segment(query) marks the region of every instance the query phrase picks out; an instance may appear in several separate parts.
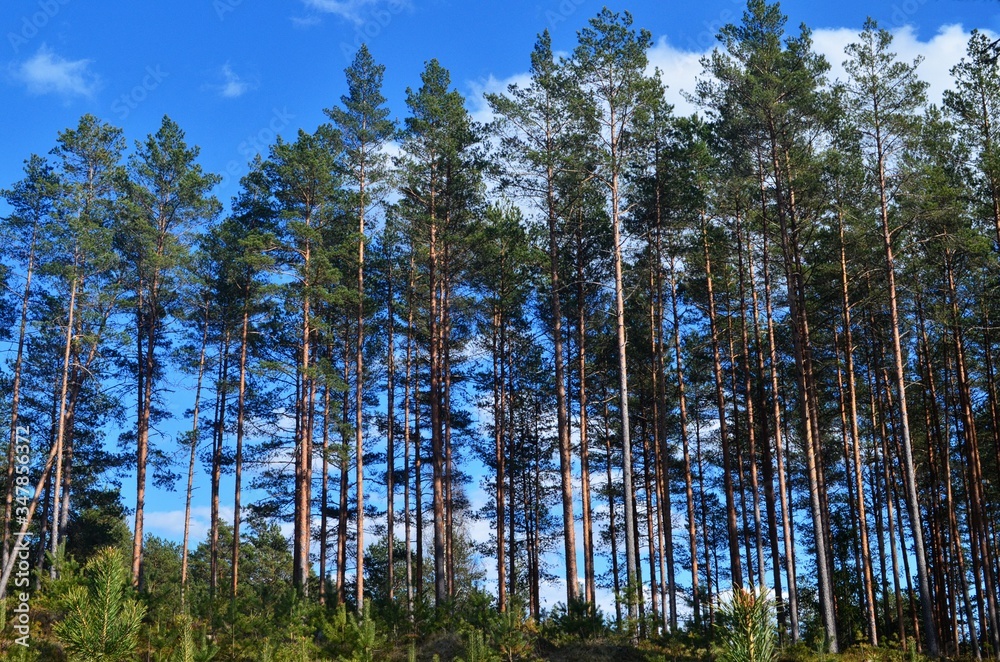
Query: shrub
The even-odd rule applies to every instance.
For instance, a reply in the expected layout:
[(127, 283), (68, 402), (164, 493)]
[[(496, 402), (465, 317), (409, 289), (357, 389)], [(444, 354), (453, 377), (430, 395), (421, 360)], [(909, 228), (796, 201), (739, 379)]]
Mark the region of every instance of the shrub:
[(517, 600), (511, 600), (507, 610), (498, 615), (492, 629), (493, 639), (504, 660), (510, 662), (528, 657), (534, 649), (533, 641), (534, 635), (533, 621), (528, 620), (523, 606)]
[(85, 662), (125, 662), (133, 659), (138, 643), (138, 636), (146, 608), (132, 596), (129, 573), (122, 552), (115, 548), (105, 548), (98, 552), (85, 567), (85, 585), (72, 587), (65, 598), (66, 618), (55, 627), (55, 634), (63, 643), (70, 659)]
[(546, 634), (555, 640), (572, 639), (590, 640), (606, 636), (608, 632), (604, 616), (600, 609), (582, 599), (570, 601), (567, 605), (558, 603), (553, 609), (546, 625)]
[(351, 617), (351, 628), (354, 633), (355, 647), (353, 658), (354, 662), (373, 662), (377, 652), (384, 649), (387, 643), (385, 639), (379, 632), (371, 612), (371, 599), (366, 599), (363, 604), (361, 618), (357, 620)]
[(457, 659), (456, 662), (495, 662), (497, 655), (487, 646), (482, 632), (477, 630), (471, 630), (468, 635), (464, 658)]
[(774, 625), (774, 603), (766, 589), (755, 592), (736, 587), (728, 598), (720, 607), (721, 662), (773, 662), (776, 650), (776, 633)]

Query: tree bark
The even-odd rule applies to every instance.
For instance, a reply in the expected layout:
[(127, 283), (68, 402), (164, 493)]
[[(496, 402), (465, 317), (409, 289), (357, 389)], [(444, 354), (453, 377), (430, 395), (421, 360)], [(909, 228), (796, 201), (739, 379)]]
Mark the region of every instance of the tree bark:
[(736, 517), (736, 510), (732, 477), (732, 461), (727, 421), (721, 358), (719, 347), (719, 341), (711, 262), (706, 220), (703, 213), (701, 219), (702, 242), (705, 265), (705, 276), (707, 292), (715, 389), (715, 395), (719, 426), (720, 441), (722, 449), (723, 475), (725, 499), (727, 514), (727, 531), (730, 560), (731, 581), (733, 586), (738, 588), (743, 586), (743, 578)]
[(191, 447), (189, 457), (185, 504), (184, 532), (182, 544), (181, 575), (181, 600), (183, 609), (185, 603), (187, 579), (188, 574), (189, 542), (192, 495), (198, 443), (200, 402), (203, 378), (206, 364), (206, 354), (210, 319), (208, 298), (203, 302), (204, 320), (201, 347), (200, 351), (192, 417), (192, 426), (189, 440)]

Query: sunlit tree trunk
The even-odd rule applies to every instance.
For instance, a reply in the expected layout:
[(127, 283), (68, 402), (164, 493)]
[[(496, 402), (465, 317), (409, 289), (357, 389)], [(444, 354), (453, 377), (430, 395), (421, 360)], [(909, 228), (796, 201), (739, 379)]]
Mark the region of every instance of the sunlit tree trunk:
[(731, 579), (733, 587), (743, 587), (743, 578), (732, 474), (732, 464), (730, 444), (726, 414), (724, 387), (713, 283), (712, 270), (706, 219), (702, 213), (701, 227), (710, 327), (716, 402), (720, 439), (722, 450), (722, 464), (727, 521), (727, 530), (730, 559)]
[(181, 553), (181, 598), (183, 607), (185, 600), (188, 574), (189, 544), (191, 509), (195, 468), (199, 436), (199, 417), (201, 394), (203, 378), (206, 365), (206, 352), (208, 344), (210, 315), (210, 308), (207, 299), (202, 302), (203, 318), (203, 329), (195, 391), (195, 396), (192, 413), (192, 426), (188, 439), (190, 446), (185, 502), (184, 530)]

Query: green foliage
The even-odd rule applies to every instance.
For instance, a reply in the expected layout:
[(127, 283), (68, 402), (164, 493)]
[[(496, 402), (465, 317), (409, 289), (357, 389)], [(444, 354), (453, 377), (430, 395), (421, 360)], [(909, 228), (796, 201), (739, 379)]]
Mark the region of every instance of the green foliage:
[(131, 538), (130, 530), (124, 519), (124, 511), (117, 499), (117, 493), (98, 493), (90, 496), (93, 501), (95, 496), (107, 500), (96, 507), (91, 507), (72, 513), (66, 535), (67, 541), (67, 553), (80, 559), (89, 559), (101, 548), (112, 546), (124, 546)]
[(189, 614), (185, 613), (181, 616), (180, 637), (180, 644), (174, 655), (175, 662), (208, 662), (214, 659), (219, 651), (218, 647), (209, 641), (204, 630), (195, 631), (193, 620)]
[(8, 662), (34, 662), (38, 660), (42, 660), (42, 653), (37, 647), (29, 646), (14, 645), (6, 654), (2, 659)]
[(455, 662), (493, 662), (499, 658), (494, 651), (487, 646), (482, 632), (478, 630), (473, 630), (468, 633), (465, 654), (465, 658), (457, 658)]
[(350, 628), (353, 633), (356, 644), (354, 654), (351, 659), (355, 662), (374, 662), (376, 653), (386, 649), (387, 641), (378, 630), (376, 623), (372, 616), (371, 609), (371, 601), (366, 599), (363, 605), (361, 617), (359, 620), (351, 616), (350, 623)]
[(729, 599), (722, 603), (719, 610), (720, 654), (717, 658), (722, 662), (773, 662), (776, 649), (775, 608), (773, 600), (765, 589), (755, 592), (738, 587), (733, 589)]
[(534, 649), (534, 640), (533, 622), (526, 618), (524, 610), (512, 603), (506, 611), (499, 614), (492, 632), (495, 645), (505, 660), (509, 662), (529, 657)]
[(139, 630), (147, 608), (132, 596), (129, 573), (123, 554), (115, 548), (104, 548), (84, 568), (85, 585), (72, 587), (65, 599), (66, 618), (54, 628), (56, 635), (63, 642), (71, 660), (86, 662), (111, 662), (131, 660), (137, 649)]
[(298, 601), (292, 608), (290, 618), (284, 632), (279, 635), (276, 641), (269, 646), (267, 641), (264, 646), (274, 656), (270, 658), (276, 662), (311, 662), (320, 651), (315, 642), (315, 630), (310, 618), (309, 605)]
[[(993, 393), (997, 274), (995, 240), (1000, 242), (1000, 71), (994, 39), (975, 31), (941, 109), (923, 108), (926, 89), (916, 65), (891, 53), (892, 34), (871, 20), (846, 52), (848, 81), (828, 84), (828, 62), (813, 49), (809, 29), (786, 35), (787, 18), (772, 0), (749, 0), (742, 22), (723, 26), (696, 90), (701, 117), (673, 118), (647, 56), (654, 41), (627, 13), (604, 9), (578, 33), (578, 46), (559, 58), (546, 31), (532, 52), (530, 81), (486, 98), (496, 119), (486, 132), (470, 115), (447, 70), (431, 59), (405, 101), (410, 113), (398, 135), (382, 89), (384, 71), (363, 45), (347, 73), (348, 92), (321, 127), (278, 142), (252, 163), (227, 218), (216, 224), (215, 177), (197, 166), (198, 150), (170, 118), (126, 159), (124, 133), (89, 114), (60, 136), (50, 158), (31, 157), (23, 181), (0, 193), (10, 211), (0, 222), (0, 292), (23, 277), (27, 346), (21, 416), (44, 438), (66, 441), (67, 527), (47, 526), (43, 506), (28, 536), (55, 528), (63, 542), (34, 576), (30, 650), (0, 642), (3, 659), (207, 661), (593, 659), (746, 662), (917, 662), (916, 643), (884, 632), (882, 648), (857, 646), (838, 656), (826, 651), (865, 638), (865, 591), (857, 560), (862, 485), (850, 496), (851, 458), (827, 466), (830, 539), (813, 541), (830, 573), (804, 563), (792, 616), (801, 642), (776, 652), (773, 603), (767, 594), (736, 590), (709, 628), (704, 600), (725, 589), (726, 525), (716, 434), (700, 435), (712, 379), (705, 339), (712, 262), (729, 347), (730, 392), (787, 400), (788, 488), (781, 491), (783, 513), (816, 485), (797, 451), (796, 429), (814, 429), (817, 457), (837, 451), (838, 435), (822, 433), (840, 410), (844, 444), (847, 393), (834, 394), (830, 367), (858, 352), (862, 404), (871, 395), (864, 447), (893, 406), (869, 360), (886, 338), (886, 290), (868, 276), (885, 241), (889, 272), (901, 275), (899, 327), (914, 357), (898, 361), (932, 391), (937, 374), (961, 396)], [(645, 586), (613, 569), (616, 600), (630, 614), (613, 628), (598, 608), (579, 600), (556, 606), (540, 626), (514, 597), (502, 613), (483, 585), (479, 557), (508, 555), (511, 594), (551, 579), (550, 553), (558, 547), (555, 387), (570, 391), (569, 419), (579, 416), (582, 467), (587, 415), (595, 438), (592, 471), (608, 470), (592, 489), (597, 513), (637, 506), (613, 475), (628, 477), (628, 390), (634, 395), (641, 435), (687, 423), (663, 361), (664, 257), (669, 259), (677, 377), (689, 376), (699, 488), (688, 487), (692, 546), (674, 564), (691, 568), (694, 625), (663, 634), (656, 609), (635, 618)], [(236, 511), (243, 530), (213, 518), (213, 538), (190, 555), (182, 599), (180, 545), (135, 533), (144, 545), (141, 594), (133, 595), (127, 562), (131, 549), (117, 474), (131, 447), (182, 403), (173, 399), (173, 322), (193, 319), (189, 305), (204, 313), (205, 352), (198, 372), (215, 376), (214, 404), (204, 398), (202, 427), (184, 436), (183, 448), (227, 474), (234, 463), (227, 437), (251, 435), (251, 491), (268, 495)], [(347, 493), (352, 458), (377, 486), (432, 473), (445, 480), (456, 533), (446, 554), (420, 559), (375, 512), (395, 487), (343, 507), (324, 490), (295, 510), (346, 518), (384, 537), (367, 547), (338, 528), (337, 570), (366, 578), (363, 604), (320, 605), (312, 588), (309, 524), (296, 516), (296, 560), (280, 527), (294, 497), (310, 496), (309, 452), (296, 454), (295, 484), (286, 451), (316, 442), (320, 431)], [(383, 370), (401, 357), (405, 329), (407, 361), (390, 393), (405, 391), (406, 469), (373, 441), (355, 457), (348, 446), (350, 396), (329, 400), (356, 384), (371, 426), (392, 439), (379, 399)], [(498, 489), (477, 515), (497, 524), (494, 542), (473, 543), (462, 526), (471, 504), (462, 469), (475, 452), (486, 466), (482, 487)], [(933, 434), (941, 403), (929, 396), (915, 404), (914, 446), (948, 459), (962, 439)], [(615, 367), (609, 303), (612, 261), (618, 295), (629, 289), (628, 308), (615, 316), (637, 339)], [(966, 630), (945, 641), (956, 656), (997, 634), (966, 613)], [(598, 552), (632, 555), (631, 515), (624, 530), (596, 531)], [(981, 492), (957, 491), (959, 509), (995, 506), (998, 486), (971, 479)], [(580, 372), (553, 379), (548, 345), (560, 336)], [(339, 367), (357, 332), (366, 337), (367, 370)], [(992, 431), (989, 408), (974, 397), (962, 427)], [(609, 395), (628, 358), (639, 368), (618, 405)], [(445, 468), (439, 437), (442, 417), (453, 439), (457, 471)], [(154, 480), (172, 481), (170, 457), (150, 447)], [(422, 589), (406, 601), (408, 559), (423, 563)], [(11, 337), (14, 306), (0, 293), (0, 339)], [(673, 435), (653, 445), (666, 453), (663, 471), (680, 469)], [(369, 240), (374, 279), (350, 279)], [(132, 375), (141, 388), (136, 430), (129, 427)], [(782, 431), (778, 405), (762, 414), (761, 431)], [(885, 461), (871, 488), (899, 479), (898, 467)], [(900, 547), (919, 551), (919, 525), (910, 541), (900, 520)], [(384, 240), (354, 222), (374, 209), (369, 228), (385, 224)], [(106, 430), (122, 430), (120, 456), (105, 442)], [(685, 475), (694, 476), (686, 431), (682, 436)], [(739, 553), (731, 546), (729, 578), (738, 585)], [(232, 392), (237, 354), (248, 383)], [(429, 458), (422, 415), (434, 409)], [(563, 297), (563, 313), (546, 311), (549, 293)], [(870, 231), (881, 196), (883, 238)], [(749, 467), (786, 466), (750, 453)], [(811, 401), (794, 395), (792, 364)], [(820, 372), (796, 352), (814, 346)], [(234, 332), (241, 318), (248, 332), (237, 353)], [(399, 330), (400, 345), (383, 345), (384, 330)], [(755, 325), (764, 313), (768, 323), (768, 348)], [(473, 424), (491, 403), (492, 427)], [(998, 469), (988, 442), (983, 473)], [(707, 581), (696, 587), (699, 546)], [(906, 476), (936, 499), (933, 483)], [(226, 579), (239, 560), (238, 592)], [(13, 599), (0, 606), (0, 623), (12, 614)], [(439, 510), (423, 527), (445, 527)], [(773, 338), (772, 320), (793, 330)], [(33, 448), (33, 474), (45, 456)]]
[(549, 638), (562, 638), (566, 637), (584, 640), (596, 639), (608, 635), (609, 631), (602, 611), (594, 605), (582, 599), (578, 599), (565, 604), (559, 603), (553, 608), (548, 619), (545, 624), (545, 631)]

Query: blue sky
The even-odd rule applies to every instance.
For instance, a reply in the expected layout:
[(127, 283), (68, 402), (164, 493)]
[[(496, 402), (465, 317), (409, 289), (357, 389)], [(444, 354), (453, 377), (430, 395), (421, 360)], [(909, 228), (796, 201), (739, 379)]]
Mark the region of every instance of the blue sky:
[[(511, 0), (485, 3), (438, 0), (211, 0), (164, 2), (55, 0), (7, 1), (0, 13), (0, 148), (0, 184), (16, 180), (22, 158), (50, 149), (57, 131), (74, 124), (79, 115), (89, 111), (124, 128), (131, 142), (155, 130), (163, 114), (169, 114), (187, 131), (190, 141), (201, 145), (205, 168), (222, 173), (230, 166), (237, 175), (219, 191), (221, 197), (231, 197), (251, 149), (268, 141), (275, 128), (287, 134), (300, 127), (310, 129), (323, 120), (322, 109), (335, 103), (344, 90), (343, 70), (357, 42), (364, 38), (376, 58), (387, 66), (385, 89), (395, 116), (403, 117), (406, 86), (417, 86), (424, 61), (435, 56), (450, 70), (457, 88), (470, 95), (494, 79), (503, 81), (525, 70), (536, 33), (549, 27), (557, 49), (571, 50), (577, 29), (602, 6), (593, 0)], [(885, 26), (913, 25), (915, 36), (926, 42), (944, 25), (1000, 29), (1000, 4), (992, 0), (896, 0), (868, 3), (851, 0), (818, 3), (797, 0), (782, 3), (792, 26), (803, 20), (813, 28), (846, 28), (855, 32), (870, 12)], [(722, 24), (739, 19), (743, 0), (664, 3), (639, 0), (612, 6), (633, 11), (637, 24), (648, 28), (662, 47), (681, 53), (702, 52), (712, 46), (712, 37)], [(692, 74), (697, 72), (696, 59), (674, 59)]]
[[(201, 164), (209, 171), (227, 175), (215, 193), (227, 204), (249, 159), (272, 142), (276, 133), (291, 135), (300, 127), (310, 131), (325, 119), (321, 109), (335, 104), (345, 91), (343, 71), (358, 43), (366, 41), (376, 59), (386, 65), (385, 92), (396, 119), (405, 116), (405, 88), (417, 85), (425, 60), (437, 57), (451, 72), (454, 85), (469, 97), (469, 107), (479, 119), (487, 118), (480, 94), (523, 78), (536, 34), (548, 27), (556, 50), (572, 50), (577, 31), (603, 4), (589, 0), (512, 0), (484, 3), (439, 0), (211, 0), (163, 2), (57, 0), (6, 0), (0, 15), (0, 188), (20, 179), (22, 161), (34, 152), (44, 154), (53, 147), (57, 131), (74, 125), (81, 114), (90, 112), (124, 129), (130, 144), (156, 130), (164, 113), (184, 127), (189, 142), (202, 146)], [(843, 51), (869, 14), (897, 33), (896, 49), (908, 58), (924, 55), (921, 73), (931, 84), (930, 99), (937, 99), (947, 83), (947, 71), (961, 56), (970, 28), (1000, 32), (1000, 4), (994, 0), (914, 0), (817, 2), (795, 0), (781, 3), (792, 27), (803, 21), (815, 30), (817, 49), (828, 55), (837, 76)], [(671, 3), (637, 0), (609, 6), (632, 11), (637, 25), (650, 29), (656, 44), (650, 59), (662, 70), (679, 111), (692, 111), (679, 92), (692, 89), (700, 55), (712, 48), (718, 27), (740, 19), (743, 0), (711, 0)], [(148, 532), (179, 539), (182, 495), (153, 494), (147, 519)], [(207, 524), (207, 488), (196, 496), (199, 538)], [(178, 390), (174, 409), (179, 417), (190, 404), (190, 395)], [(135, 496), (130, 480), (123, 493), (127, 505)], [(551, 594), (557, 600), (564, 592), (556, 587)]]

